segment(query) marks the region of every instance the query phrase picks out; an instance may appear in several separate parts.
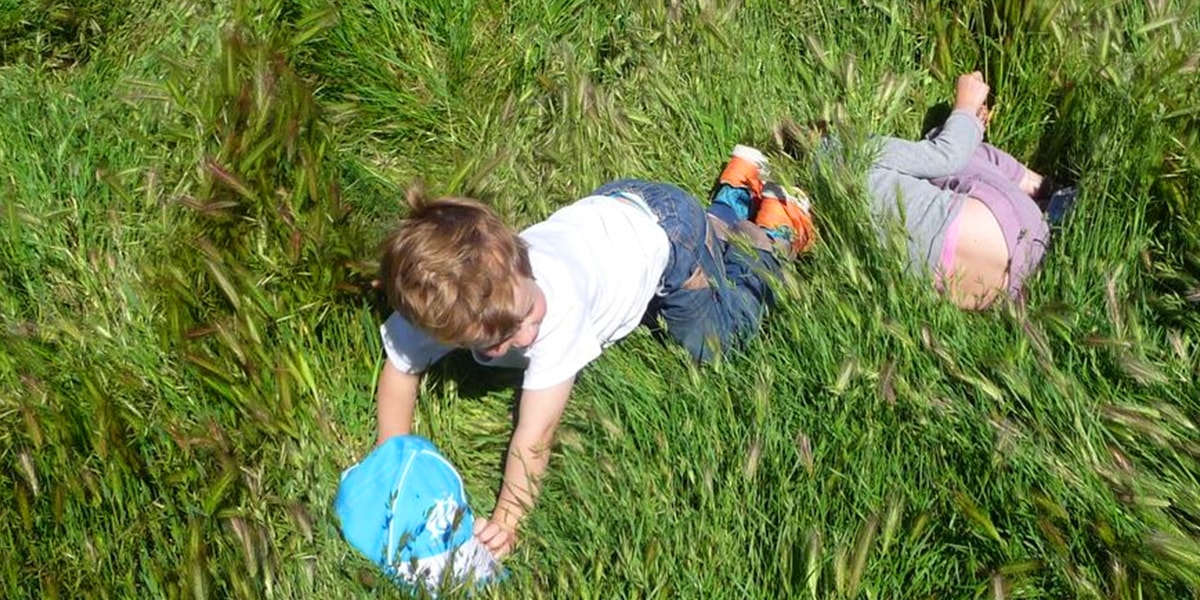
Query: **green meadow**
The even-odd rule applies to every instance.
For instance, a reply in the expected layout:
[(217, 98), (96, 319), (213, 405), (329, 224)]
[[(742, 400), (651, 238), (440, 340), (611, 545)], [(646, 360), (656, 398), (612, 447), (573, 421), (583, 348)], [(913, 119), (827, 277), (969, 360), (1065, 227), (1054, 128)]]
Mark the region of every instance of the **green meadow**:
[[(388, 311), (372, 287), (378, 241), (401, 214), (408, 186), (487, 200), (518, 227), (531, 224), (611, 178), (631, 176), (672, 181), (702, 197), (737, 142), (766, 150), (777, 176), (810, 191), (822, 236), (816, 252), (791, 267), (761, 336), (742, 353), (705, 369), (640, 329), (584, 370), (568, 407), (542, 496), (507, 564), (511, 577), (481, 598), (1199, 598), (1200, 578), (1200, 3), (1180, 0), (822, 0), (818, 2), (687, 0), (244, 0), (235, 2), (0, 0), (0, 598), (403, 598), (341, 539), (330, 508), (340, 473), (374, 444), (374, 382), (383, 359), (377, 328)], [(1082, 193), (1055, 239), (1024, 303), (964, 314), (938, 299), (928, 283), (901, 273), (901, 253), (876, 241), (868, 225), (863, 175), (869, 134), (919, 137), (928, 114), (951, 99), (957, 73), (981, 69), (994, 92), (989, 140)], [(458, 465), (479, 514), (491, 513), (519, 379), (454, 356), (426, 376), (415, 425)], [(820, 170), (792, 133), (821, 118), (832, 123), (852, 156)]]

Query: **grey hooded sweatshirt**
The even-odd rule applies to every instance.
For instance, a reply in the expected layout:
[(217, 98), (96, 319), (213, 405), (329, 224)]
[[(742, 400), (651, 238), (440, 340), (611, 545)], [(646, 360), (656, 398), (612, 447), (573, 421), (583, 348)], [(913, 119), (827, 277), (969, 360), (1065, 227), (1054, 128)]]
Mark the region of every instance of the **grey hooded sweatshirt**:
[(886, 239), (889, 231), (888, 223), (902, 223), (908, 242), (908, 267), (914, 271), (935, 270), (938, 264), (948, 227), (963, 209), (963, 197), (956, 192), (934, 186), (928, 179), (950, 176), (965, 167), (982, 140), (984, 131), (982, 123), (976, 116), (965, 111), (953, 111), (943, 127), (926, 140), (914, 141), (885, 137), (879, 138), (880, 147), (866, 178), (872, 201), (871, 210), (881, 237)]

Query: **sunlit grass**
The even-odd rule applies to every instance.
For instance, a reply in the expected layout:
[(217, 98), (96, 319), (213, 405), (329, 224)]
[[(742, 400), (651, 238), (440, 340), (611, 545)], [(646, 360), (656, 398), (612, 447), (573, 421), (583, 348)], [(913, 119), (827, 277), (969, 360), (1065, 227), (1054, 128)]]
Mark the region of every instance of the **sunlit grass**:
[[(782, 304), (746, 353), (703, 370), (640, 330), (584, 371), (568, 408), (543, 496), (526, 527), (501, 597), (1194, 597), (1200, 594), (1200, 348), (1200, 179), (1196, 3), (986, 2), (662, 2), (243, 2), (227, 10), (161, 2), (72, 4), (13, 0), (0, 3), (0, 522), (0, 595), (7, 597), (348, 597), (399, 595), (339, 538), (329, 508), (339, 471), (367, 452), (374, 438), (373, 380), (380, 363), (378, 299), (368, 290), (376, 237), (400, 211), (403, 188), (419, 178), (434, 193), (473, 194), (493, 203), (517, 226), (532, 223), (614, 176), (658, 177), (703, 194), (733, 143), (755, 143), (769, 152), (779, 176), (810, 189), (824, 243), (789, 275)], [(814, 170), (802, 148), (779, 145), (778, 125), (829, 119), (854, 151), (868, 133), (918, 136), (928, 110), (949, 98), (955, 73), (977, 68), (992, 82), (997, 117), (988, 137), (1048, 174), (1080, 185), (1081, 200), (1031, 285), (1028, 305), (966, 315), (939, 301), (923, 283), (899, 275), (899, 259), (874, 244), (863, 207), (862, 156)], [(455, 356), (427, 379), (416, 422), (460, 467), (480, 513), (493, 504), (516, 381)]]

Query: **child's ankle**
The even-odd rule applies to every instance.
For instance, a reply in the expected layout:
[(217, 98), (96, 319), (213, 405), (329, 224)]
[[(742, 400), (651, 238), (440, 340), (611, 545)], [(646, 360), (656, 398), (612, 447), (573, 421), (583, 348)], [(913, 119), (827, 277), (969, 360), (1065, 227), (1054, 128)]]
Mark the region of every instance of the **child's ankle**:
[(724, 183), (719, 183), (711, 198), (712, 202), (730, 207), (734, 212), (738, 220), (748, 220), (751, 216), (752, 200), (751, 191), (747, 188)]

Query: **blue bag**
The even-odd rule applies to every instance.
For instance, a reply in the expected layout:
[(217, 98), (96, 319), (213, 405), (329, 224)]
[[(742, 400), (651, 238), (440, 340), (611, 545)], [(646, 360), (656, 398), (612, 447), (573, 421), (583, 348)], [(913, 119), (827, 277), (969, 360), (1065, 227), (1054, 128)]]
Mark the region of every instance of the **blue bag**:
[(432, 594), (458, 586), (480, 586), (500, 576), (499, 564), (489, 551), (473, 537), (474, 518), (466, 500), (461, 477), (430, 441), (418, 436), (407, 435), (389, 438), (361, 461), (343, 472), (334, 506), (343, 536), (351, 546), (378, 565), (386, 575), (403, 585), (426, 589)]

